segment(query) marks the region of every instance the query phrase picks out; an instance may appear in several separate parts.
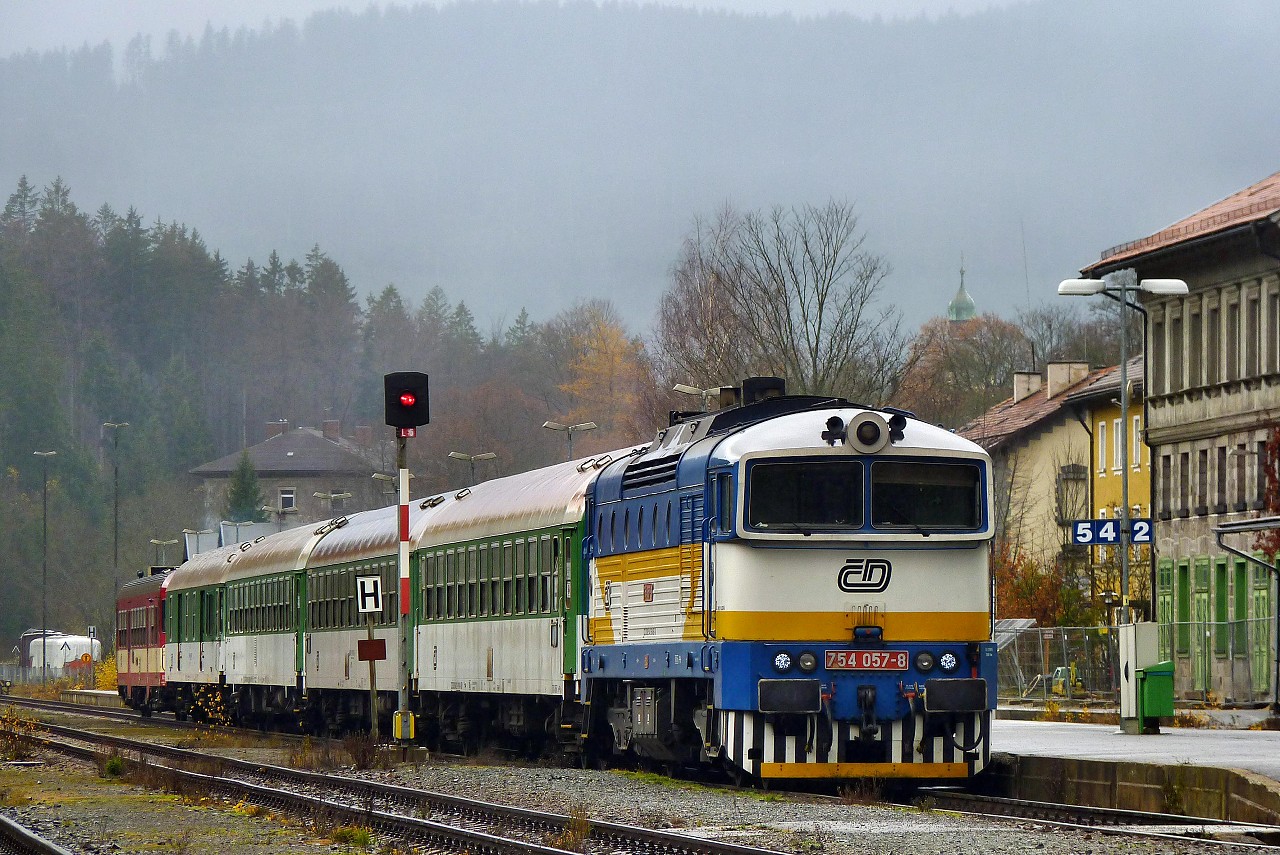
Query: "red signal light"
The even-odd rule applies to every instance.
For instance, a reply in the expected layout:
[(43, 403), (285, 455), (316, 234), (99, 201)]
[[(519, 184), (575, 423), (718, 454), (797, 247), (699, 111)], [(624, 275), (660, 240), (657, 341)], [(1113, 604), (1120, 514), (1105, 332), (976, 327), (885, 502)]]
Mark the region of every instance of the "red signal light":
[(416, 396), (413, 392), (405, 391), (400, 394), (399, 399), (401, 405), (407, 408), (415, 405), (417, 400)]

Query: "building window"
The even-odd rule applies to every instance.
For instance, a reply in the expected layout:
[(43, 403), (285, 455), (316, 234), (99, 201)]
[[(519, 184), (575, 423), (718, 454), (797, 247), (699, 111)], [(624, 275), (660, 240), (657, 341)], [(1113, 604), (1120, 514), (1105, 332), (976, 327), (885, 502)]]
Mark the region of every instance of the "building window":
[(1197, 498), (1195, 514), (1201, 516), (1208, 513), (1208, 464), (1209, 458), (1208, 449), (1199, 449), (1197, 457), (1198, 461), (1196, 491)]
[(296, 488), (290, 487), (281, 487), (278, 492), (278, 509), (282, 512), (296, 508)]
[(1133, 470), (1141, 469), (1143, 458), (1142, 425), (1140, 416), (1133, 416), (1132, 421), (1132, 457), (1130, 462)]
[(1172, 455), (1166, 454), (1161, 457), (1160, 477), (1161, 519), (1170, 519), (1172, 510), (1171, 500), (1172, 496)]
[(1247, 446), (1240, 442), (1232, 452), (1235, 458), (1235, 502), (1233, 510), (1238, 511), (1247, 510), (1247, 476), (1246, 459), (1248, 455)]
[(1227, 348), (1225, 370), (1225, 380), (1233, 381), (1239, 378), (1239, 350), (1238, 346), (1240, 335), (1240, 307), (1238, 303), (1232, 303), (1228, 308), (1226, 335), (1226, 342)]
[(1269, 333), (1269, 353), (1272, 372), (1280, 372), (1280, 294), (1272, 293), (1269, 297), (1269, 308), (1268, 315), (1273, 319), (1267, 326)]
[(1220, 349), (1220, 315), (1218, 307), (1213, 307), (1208, 314), (1208, 345), (1205, 363), (1205, 379), (1206, 385), (1211, 385), (1220, 381), (1219, 367)]
[(1216, 478), (1217, 484), (1215, 513), (1221, 514), (1226, 512), (1227, 492), (1227, 449), (1225, 445), (1216, 448)]
[(1099, 421), (1097, 428), (1097, 465), (1099, 475), (1105, 475), (1106, 470), (1107, 450), (1107, 423), (1104, 421)]
[(1256, 509), (1265, 508), (1267, 481), (1264, 467), (1266, 463), (1266, 441), (1260, 441), (1256, 443), (1255, 466), (1256, 488)]
[(1113, 453), (1112, 466), (1113, 470), (1118, 471), (1122, 468), (1122, 464), (1121, 460), (1123, 453), (1123, 439), (1121, 431), (1122, 426), (1120, 417), (1113, 421)]
[(1260, 300), (1256, 298), (1250, 298), (1247, 303), (1245, 321), (1245, 367), (1244, 376), (1249, 377), (1257, 376), (1260, 372), (1259, 357), (1259, 328)]
[(1151, 363), (1148, 367), (1148, 372), (1152, 388), (1148, 392), (1153, 395), (1161, 394), (1167, 391), (1165, 383), (1165, 366), (1164, 362), (1166, 349), (1164, 336), (1165, 332), (1165, 327), (1162, 320), (1153, 321), (1151, 329)]
[(1187, 367), (1188, 387), (1196, 387), (1201, 385), (1202, 381), (1201, 373), (1203, 361), (1202, 356), (1202, 340), (1203, 336), (1202, 317), (1199, 312), (1191, 312), (1188, 319), (1188, 358)]
[(1182, 329), (1182, 321), (1180, 317), (1175, 317), (1170, 320), (1169, 351), (1170, 355), (1169, 376), (1170, 381), (1166, 391), (1175, 392), (1183, 391), (1183, 359), (1184, 355)]
[(1179, 517), (1189, 517), (1190, 509), (1189, 505), (1191, 492), (1190, 467), (1190, 452), (1182, 452), (1179, 456), (1179, 493), (1181, 497), (1182, 503), (1179, 509)]

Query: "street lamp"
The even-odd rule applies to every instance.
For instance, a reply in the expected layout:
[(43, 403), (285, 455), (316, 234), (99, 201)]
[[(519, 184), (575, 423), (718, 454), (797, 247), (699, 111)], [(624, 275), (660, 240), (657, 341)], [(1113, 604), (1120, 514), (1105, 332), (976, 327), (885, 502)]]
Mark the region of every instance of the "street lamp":
[(150, 544), (156, 547), (155, 554), (155, 561), (158, 566), (167, 566), (167, 546), (179, 544), (179, 540), (175, 539), (169, 540), (154, 539), (150, 539)]
[(485, 452), (473, 455), (455, 451), (450, 451), (447, 457), (468, 462), (470, 466), (471, 484), (476, 484), (475, 462), (481, 460), (490, 460), (498, 458), (495, 452)]
[[(1107, 274), (1100, 279), (1072, 279), (1062, 281), (1057, 288), (1059, 296), (1088, 296), (1103, 294), (1120, 303), (1123, 308), (1130, 308), (1146, 313), (1141, 305), (1129, 300), (1130, 293), (1141, 291), (1162, 296), (1186, 295), (1189, 289), (1185, 281), (1178, 279), (1138, 279), (1135, 269), (1127, 268)], [(1120, 338), (1120, 403), (1121, 415), (1119, 435), (1122, 491), (1119, 546), (1121, 562), (1120, 597), (1123, 622), (1129, 623), (1129, 579), (1130, 508), (1128, 494), (1129, 469), (1128, 450), (1128, 424), (1129, 394), (1127, 368), (1128, 354), (1128, 322), (1122, 310)], [(1144, 358), (1144, 374), (1146, 370), (1146, 362)]]
[(288, 507), (278, 506), (262, 505), (259, 510), (265, 513), (275, 514), (277, 521), (277, 530), (282, 532), (284, 517), (289, 514), (297, 513), (297, 506)]
[(57, 451), (37, 451), (33, 453), (42, 459), (43, 480), (42, 501), (42, 651), (42, 685), (46, 683), (48, 662), (47, 657), (47, 503), (48, 481), (48, 466), (49, 458), (57, 455)]
[(212, 529), (199, 530), (183, 529), (182, 533), (188, 541), (187, 546), (191, 547), (191, 539), (194, 538), (194, 548), (190, 548), (186, 551), (192, 556), (196, 555), (203, 551), (201, 547), (200, 540), (202, 535), (214, 534)]
[(313, 492), (313, 497), (324, 500), (328, 502), (330, 517), (334, 511), (333, 506), (335, 501), (341, 501), (352, 497), (352, 492), (338, 492), (334, 493), (318, 492)]
[(117, 602), (119, 587), (118, 558), (119, 532), (119, 487), (118, 483), (119, 461), (119, 455), (118, 450), (120, 429), (130, 425), (126, 422), (105, 422), (101, 425), (104, 429), (111, 430), (113, 435), (113, 586)]
[(596, 429), (598, 425), (591, 421), (570, 425), (566, 425), (551, 421), (546, 421), (541, 427), (552, 430), (565, 432), (567, 438), (568, 448), (568, 461), (573, 459), (572, 447), (573, 441), (573, 434), (576, 432), (583, 432)]

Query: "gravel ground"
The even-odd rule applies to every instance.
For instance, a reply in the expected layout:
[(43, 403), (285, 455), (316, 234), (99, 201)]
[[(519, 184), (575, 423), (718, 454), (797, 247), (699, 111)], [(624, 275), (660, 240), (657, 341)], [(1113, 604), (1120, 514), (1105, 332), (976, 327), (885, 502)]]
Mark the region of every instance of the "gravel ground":
[[(938, 812), (884, 807), (820, 798), (703, 786), (635, 773), (562, 768), (460, 764), (438, 761), (358, 774), (397, 784), (565, 813), (584, 811), (590, 818), (669, 829), (793, 853), (869, 853), (1007, 855), (1074, 853), (1104, 855), (1115, 853), (1221, 853), (1223, 848), (1195, 842), (1149, 842), (1091, 832), (1048, 830), (1026, 823), (982, 820)], [(6, 813), (72, 851), (87, 853), (175, 853), (203, 855), (233, 851), (247, 855), (353, 851), (292, 823), (248, 814), (241, 808), (219, 801), (189, 801), (100, 777), (95, 768), (57, 757), (42, 757), (44, 766), (0, 766), (0, 803)], [(218, 753), (283, 763), (279, 753), (227, 748)]]

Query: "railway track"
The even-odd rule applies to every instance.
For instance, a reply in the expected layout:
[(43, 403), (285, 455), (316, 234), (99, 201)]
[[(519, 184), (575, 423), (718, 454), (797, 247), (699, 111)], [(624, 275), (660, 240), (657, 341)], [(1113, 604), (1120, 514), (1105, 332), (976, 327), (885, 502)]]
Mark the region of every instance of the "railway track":
[(1042, 825), (1161, 840), (1194, 840), (1228, 846), (1280, 851), (1280, 826), (1246, 824), (1225, 820), (1148, 812), (1005, 798), (966, 792), (950, 787), (922, 788), (912, 803), (915, 807), (927, 806), (931, 810), (947, 810), (967, 815), (1028, 821)]
[[(477, 851), (503, 851), (501, 841), (516, 835), (516, 851), (527, 851), (548, 841), (585, 834), (593, 850), (617, 852), (760, 853), (768, 850), (700, 840), (666, 832), (485, 803), (417, 789), (248, 762), (102, 734), (92, 734), (55, 725), (41, 725), (60, 739), (91, 740), (99, 747), (81, 754), (86, 759), (101, 758), (101, 748), (128, 755), (144, 765), (164, 761), (163, 775), (190, 775), (184, 785), (175, 779), (174, 785), (211, 791), (280, 811), (372, 828), (388, 840), (443, 840), (443, 826), (479, 837), (465, 837), (459, 845)], [(911, 806), (975, 816), (1029, 822), (1038, 826), (1067, 828), (1158, 840), (1197, 841), (1280, 851), (1280, 827), (1248, 825), (1212, 819), (999, 798), (944, 787), (922, 789)], [(37, 708), (58, 712), (70, 712), (136, 723), (145, 721), (133, 713), (43, 701)], [(414, 821), (401, 825), (396, 816)]]
[(40, 740), (45, 747), (97, 763), (105, 747), (142, 771), (142, 778), (187, 792), (208, 792), (331, 826), (353, 825), (370, 829), (383, 841), (440, 852), (505, 853), (510, 852), (557, 853), (584, 846), (591, 851), (658, 855), (769, 855), (773, 851), (664, 831), (488, 803), (382, 783), (239, 760), (44, 723), (40, 727), (52, 736)]
[(0, 855), (72, 855), (69, 851), (41, 837), (10, 818), (0, 814)]

